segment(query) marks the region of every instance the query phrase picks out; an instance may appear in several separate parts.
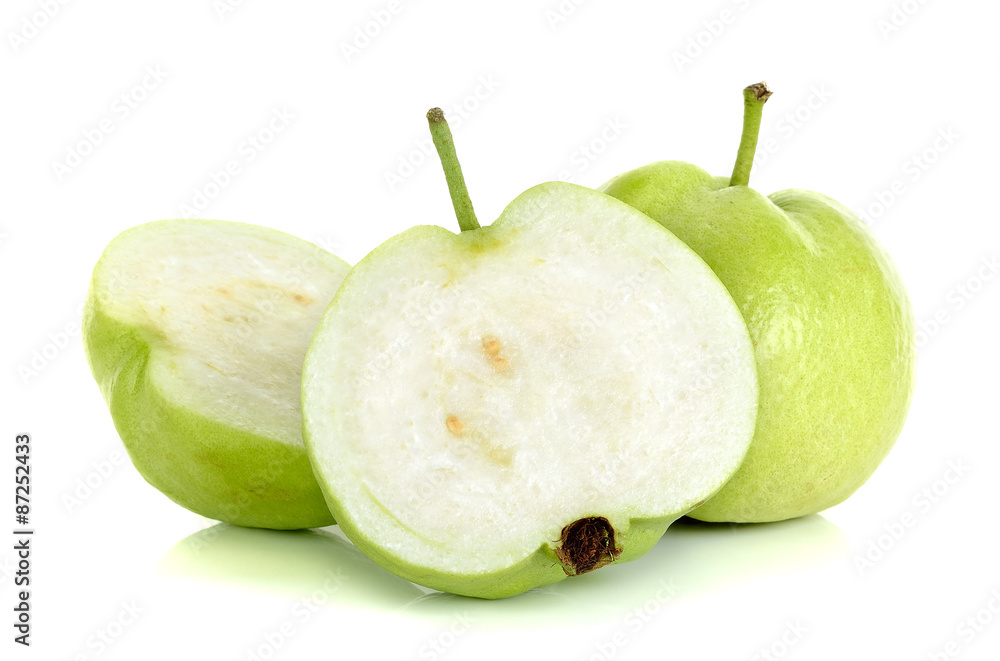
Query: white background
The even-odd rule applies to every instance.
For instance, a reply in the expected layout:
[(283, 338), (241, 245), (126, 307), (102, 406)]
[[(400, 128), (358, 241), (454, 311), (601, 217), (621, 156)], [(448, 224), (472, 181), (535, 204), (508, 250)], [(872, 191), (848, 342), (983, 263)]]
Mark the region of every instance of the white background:
[[(868, 1), (562, 2), (526, 2), (343, 2), (246, 0), (233, 8), (213, 0), (52, 2), (48, 19), (34, 0), (5, 0), (1, 17), (0, 267), (2, 330), (2, 594), (3, 659), (347, 658), (754, 659), (996, 659), (1000, 648), (1000, 557), (997, 404), (998, 277), (986, 264), (1000, 252), (1000, 224), (989, 198), (997, 180), (997, 3)], [(873, 478), (847, 502), (816, 517), (762, 526), (678, 526), (645, 558), (501, 602), (486, 602), (427, 593), (368, 562), (334, 528), (318, 533), (279, 533), (222, 528), (173, 504), (144, 482), (122, 455), (120, 442), (85, 362), (79, 335), (80, 309), (94, 263), (116, 233), (142, 222), (179, 216), (197, 202), (199, 216), (270, 225), (326, 246), (353, 263), (386, 238), (417, 223), (456, 228), (440, 167), (420, 151), (427, 107), (447, 109), (480, 220), (487, 222), (523, 189), (559, 177), (595, 187), (619, 171), (664, 158), (692, 161), (718, 174), (728, 174), (740, 135), (742, 86), (765, 78), (773, 90), (761, 131), (772, 152), (754, 169), (751, 185), (766, 193), (791, 186), (819, 190), (866, 214), (907, 281), (922, 330), (918, 384), (908, 422), (894, 450)], [(33, 434), (33, 646), (13, 644), (13, 438), (24, 431)], [(266, 127), (275, 111), (295, 116), (251, 161), (246, 140)], [(111, 128), (68, 174), (53, 169), (103, 124)], [(241, 171), (207, 200), (196, 196), (231, 159)], [(365, 27), (377, 34), (350, 56), (344, 50)]]

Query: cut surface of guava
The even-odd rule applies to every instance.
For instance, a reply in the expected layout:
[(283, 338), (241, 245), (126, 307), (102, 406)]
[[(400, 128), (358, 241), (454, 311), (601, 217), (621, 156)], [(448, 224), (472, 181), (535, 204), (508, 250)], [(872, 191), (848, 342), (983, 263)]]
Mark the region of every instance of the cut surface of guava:
[(326, 313), (307, 354), (303, 384), (304, 432), (312, 463), (338, 522), (355, 543), (391, 570), (430, 587), (479, 596), (502, 596), (642, 554), (672, 521), (714, 493), (739, 466), (753, 432), (757, 395), (753, 351), (744, 322), (727, 292), (709, 268), (680, 241), (644, 215), (603, 195), (577, 186), (556, 183), (537, 186), (518, 197), (491, 226), (457, 235), (433, 225), (414, 228), (384, 243), (352, 270)]
[(170, 220), (145, 224), (122, 233), (109, 245), (95, 269), (85, 313), (84, 336), (89, 361), (133, 461), (147, 480), (178, 502), (204, 515), (235, 523), (267, 527), (304, 527), (332, 522), (307, 463), (301, 437), (300, 388), (302, 358), (323, 311), (350, 267), (317, 246), (280, 232), (246, 224), (200, 220)]

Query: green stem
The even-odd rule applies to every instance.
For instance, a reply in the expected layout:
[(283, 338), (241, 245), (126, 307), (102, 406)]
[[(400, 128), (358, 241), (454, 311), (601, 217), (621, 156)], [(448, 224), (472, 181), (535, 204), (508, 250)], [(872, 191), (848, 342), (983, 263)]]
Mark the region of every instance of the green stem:
[(744, 118), (741, 141), (733, 171), (730, 180), (730, 186), (745, 186), (749, 184), (749, 179), (758, 141), (759, 132), (764, 104), (772, 94), (764, 82), (747, 86), (743, 91), (744, 99)]
[(461, 231), (467, 231), (480, 228), (466, 185), (456, 151), (451, 132), (443, 112), (440, 108), (433, 108), (428, 111), (427, 116), (431, 134), (443, 168), (456, 215)]

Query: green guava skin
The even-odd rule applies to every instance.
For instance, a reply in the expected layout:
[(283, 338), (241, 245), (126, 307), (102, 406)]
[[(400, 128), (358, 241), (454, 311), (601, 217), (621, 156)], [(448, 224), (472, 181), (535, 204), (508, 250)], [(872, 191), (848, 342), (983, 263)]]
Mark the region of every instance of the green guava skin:
[[(278, 529), (296, 529), (327, 526), (335, 523), (314, 476), (303, 445), (295, 446), (222, 423), (172, 401), (168, 390), (152, 376), (169, 358), (166, 343), (155, 330), (126, 324), (108, 313), (95, 291), (105, 257), (96, 266), (83, 311), (82, 334), (86, 357), (131, 461), (144, 479), (174, 502), (202, 516), (239, 526)], [(324, 261), (330, 268), (347, 270), (347, 265), (334, 255), (320, 255), (317, 247), (274, 230), (258, 229), (311, 247), (308, 255)], [(227, 221), (183, 220), (156, 222), (223, 223)]]
[[(402, 578), (443, 592), (489, 600), (502, 599), (518, 595), (531, 589), (560, 582), (570, 577), (550, 545), (544, 543), (533, 553), (522, 560), (499, 571), (474, 575), (434, 571), (407, 561), (372, 540), (355, 527), (349, 513), (331, 496), (329, 503), (340, 528), (357, 547), (376, 563)], [(615, 526), (615, 542), (621, 553), (612, 564), (619, 564), (637, 559), (651, 550), (663, 536), (670, 525), (680, 518), (682, 513), (663, 518), (633, 518), (627, 527)]]
[(720, 492), (688, 516), (711, 522), (763, 522), (784, 520), (818, 512), (844, 501), (866, 481), (889, 452), (904, 425), (914, 385), (916, 350), (915, 328), (907, 292), (893, 264), (868, 227), (850, 209), (819, 193), (791, 188), (766, 196), (746, 186), (730, 186), (727, 177), (714, 177), (697, 166), (676, 160), (649, 164), (615, 177), (599, 189), (646, 213), (676, 235), (708, 263), (728, 289), (743, 314), (755, 346), (759, 383), (759, 406), (755, 436), (742, 466)]

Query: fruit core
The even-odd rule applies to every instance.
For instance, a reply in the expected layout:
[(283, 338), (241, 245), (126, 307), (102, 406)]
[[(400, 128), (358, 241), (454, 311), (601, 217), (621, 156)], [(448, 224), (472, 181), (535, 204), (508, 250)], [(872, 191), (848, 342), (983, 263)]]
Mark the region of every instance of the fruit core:
[(561, 534), (561, 546), (556, 550), (556, 554), (561, 563), (566, 574), (571, 576), (583, 574), (600, 568), (616, 560), (621, 555), (621, 549), (615, 545), (614, 529), (605, 517), (588, 517), (576, 521), (564, 527)]

